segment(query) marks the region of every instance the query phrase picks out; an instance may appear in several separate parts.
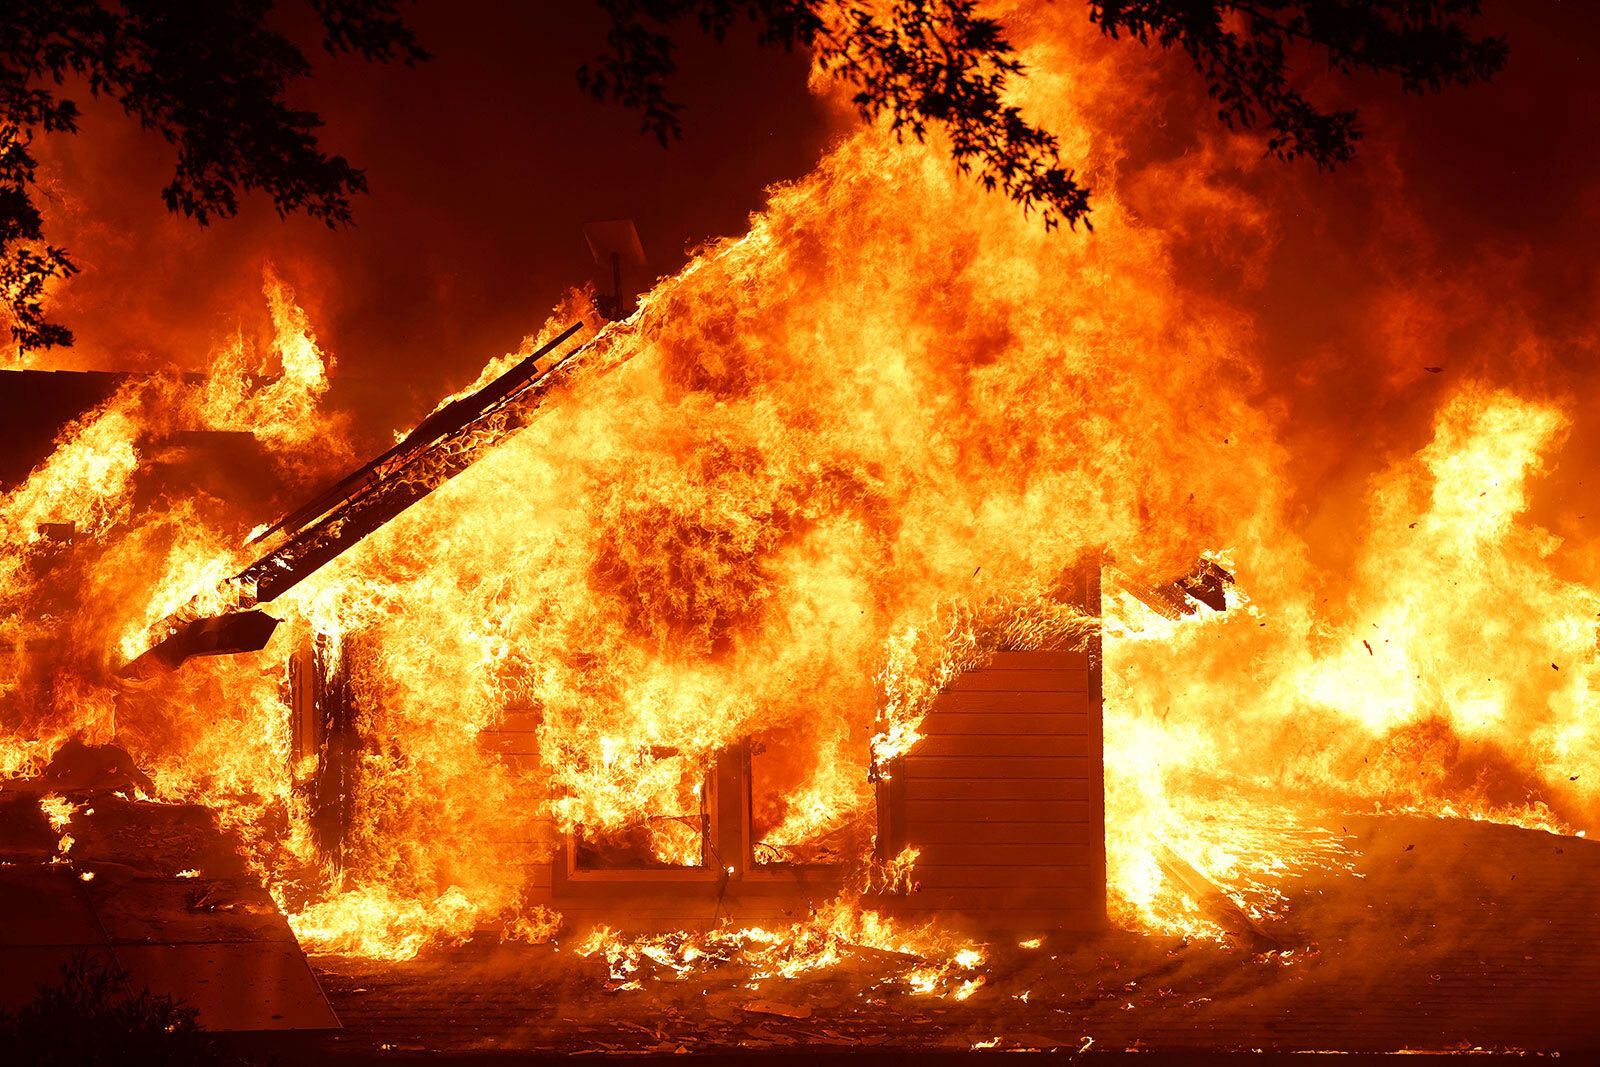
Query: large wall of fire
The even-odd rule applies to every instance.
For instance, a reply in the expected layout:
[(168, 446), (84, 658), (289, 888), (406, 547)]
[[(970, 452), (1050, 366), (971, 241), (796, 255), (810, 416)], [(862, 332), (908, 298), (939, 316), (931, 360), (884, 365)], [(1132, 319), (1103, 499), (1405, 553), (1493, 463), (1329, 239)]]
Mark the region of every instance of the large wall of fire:
[[(977, 648), (1065, 642), (1083, 622), (1046, 596), (1062, 571), (1094, 551), (1135, 580), (1166, 580), (1211, 553), (1238, 576), (1231, 611), (1175, 623), (1108, 589), (1105, 614), (1106, 790), (1113, 914), (1124, 923), (1204, 927), (1163, 876), (1150, 842), (1166, 841), (1218, 879), (1282, 863), (1295, 846), (1271, 834), (1311, 816), (1260, 801), (1292, 790), (1312, 810), (1361, 803), (1580, 827), (1594, 809), (1592, 709), (1597, 606), (1593, 546), (1537, 506), (1581, 406), (1531, 358), (1511, 372), (1495, 353), (1470, 353), (1451, 376), (1395, 369), (1389, 384), (1412, 435), (1353, 482), (1308, 479), (1304, 435), (1241, 291), (1272, 237), (1245, 143), (1221, 132), (1187, 155), (1131, 154), (1124, 132), (1145, 104), (1153, 75), (1118, 65), (1061, 11), (1020, 18), (1015, 34), (1031, 71), (1022, 101), (1084, 165), (1097, 193), (1094, 233), (1051, 233), (952, 171), (944, 152), (864, 128), (843, 139), (807, 178), (776, 190), (745, 236), (716, 243), (652, 292), (608, 340), (630, 356), (615, 372), (576, 383), (539, 421), (276, 605), (287, 621), (267, 653), (193, 665), (156, 685), (118, 682), (114, 668), (147, 645), (156, 621), (239, 568), (244, 534), (270, 516), (216, 488), (153, 477), (183, 430), (249, 432), (287, 501), (356, 458), (324, 396), (330, 360), (286, 286), (269, 279), (274, 335), (224, 341), (204, 381), (164, 375), (135, 381), (63, 433), (52, 455), (1, 500), (0, 615), (8, 661), (0, 770), (23, 773), (74, 732), (127, 746), (164, 796), (203, 800), (223, 813), (310, 946), (399, 956), (495, 922), (531, 937), (544, 929), (504, 870), (551, 861), (568, 830), (648, 827), (633, 845), (668, 861), (681, 842), (654, 816), (697, 812), (708, 760), (757, 734), (782, 756), (763, 815), (771, 848), (805, 850), (873, 808), (869, 768), (914, 744), (930, 696)], [(316, 638), (351, 650), (364, 746), (338, 866), (318, 847), (291, 732), (287, 655)], [(486, 759), (479, 736), (535, 709), (524, 767)], [(1317, 416), (1328, 449), (1362, 446), (1334, 412)], [(71, 551), (40, 530), (73, 523)]]

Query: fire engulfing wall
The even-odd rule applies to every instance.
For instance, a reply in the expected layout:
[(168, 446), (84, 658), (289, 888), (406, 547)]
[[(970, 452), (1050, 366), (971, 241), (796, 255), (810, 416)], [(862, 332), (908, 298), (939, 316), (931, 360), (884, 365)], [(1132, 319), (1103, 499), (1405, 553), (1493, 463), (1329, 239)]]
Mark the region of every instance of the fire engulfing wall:
[[(1108, 583), (1105, 609), (1106, 799), (1112, 913), (1122, 922), (1205, 930), (1156, 862), (1158, 843), (1270, 909), (1274, 881), (1336, 848), (1327, 834), (1280, 835), (1310, 815), (1259, 800), (1292, 792), (1312, 808), (1371, 803), (1572, 825), (1594, 811), (1594, 785), (1568, 769), (1596, 751), (1590, 714), (1597, 604), (1582, 567), (1525, 516), (1530, 485), (1555, 457), (1571, 417), (1560, 397), (1469, 380), (1414, 421), (1433, 424), (1432, 442), (1395, 455), (1338, 513), (1350, 563), (1331, 573), (1313, 567), (1283, 404), (1268, 388), (1252, 320), (1182, 266), (1195, 241), (1263, 243), (1263, 205), (1223, 178), (1257, 150), (1220, 134), (1202, 153), (1127, 168), (1120, 133), (1147, 102), (1148, 76), (1109, 62), (1074, 13), (1048, 6), (1011, 16), (1030, 73), (1020, 100), (1084, 164), (1097, 192), (1094, 234), (1053, 233), (952, 171), (942, 144), (901, 144), (880, 128), (852, 132), (805, 179), (776, 190), (745, 236), (711, 245), (600, 337), (617, 368), (575, 380), (534, 424), (273, 606), (288, 618), (266, 653), (189, 666), (159, 683), (115, 682), (111, 668), (144, 648), (157, 621), (245, 561), (235, 547), (261, 516), (200, 492), (135, 509), (134, 488), (159, 443), (184, 425), (253, 429), (285, 475), (313, 482), (342, 463), (318, 400), (324, 360), (278, 286), (280, 340), (260, 353), (283, 376), (264, 382), (225, 367), (208, 381), (135, 384), (77, 425), (0, 510), (12, 550), (0, 562), (9, 656), (22, 665), (40, 632), (54, 633), (53, 697), (7, 691), (5, 769), (24, 770), (74, 730), (130, 746), (165, 795), (206, 800), (243, 834), (300, 935), (311, 947), (399, 956), (493, 923), (512, 936), (546, 936), (553, 920), (511, 871), (551, 863), (576, 831), (664, 866), (699, 863), (701, 843), (681, 818), (702, 811), (706, 767), (755, 736), (772, 745), (762, 840), (801, 854), (842, 834), (870, 874), (872, 771), (917, 748), (921, 719), (950, 678), (997, 648), (1065, 648), (1098, 624), (1051, 594), (1066, 571), (1101, 555), (1131, 585), (1169, 580), (1209, 553), (1239, 579), (1228, 613), (1168, 621)], [(335, 867), (317, 847), (313, 752), (294, 746), (286, 659), (315, 640), (353, 695), (354, 783)], [(512, 719), (527, 736), (522, 761), (486, 759), (483, 738)], [(63, 559), (36, 532), (44, 521), (76, 521), (80, 543)], [(867, 938), (865, 909), (845, 907), (818, 917)], [(74, 607), (37, 607), (65, 587)], [(570, 319), (565, 309), (523, 351)]]

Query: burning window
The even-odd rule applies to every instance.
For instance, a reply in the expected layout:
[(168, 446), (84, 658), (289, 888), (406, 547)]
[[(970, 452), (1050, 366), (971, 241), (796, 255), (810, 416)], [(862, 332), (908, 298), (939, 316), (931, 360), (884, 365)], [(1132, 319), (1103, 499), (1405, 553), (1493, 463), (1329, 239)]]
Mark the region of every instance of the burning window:
[(612, 826), (577, 826), (568, 836), (568, 870), (575, 876), (585, 872), (690, 870), (716, 867), (711, 796), (714, 790), (711, 773), (694, 765), (674, 749), (655, 749), (646, 754), (664, 773), (681, 764), (683, 783), (675, 809), (622, 818)]
[(754, 869), (840, 864), (861, 853), (871, 833), (873, 810), (859, 752), (852, 752), (841, 742), (818, 746), (815, 734), (791, 729), (772, 732), (750, 741), (745, 776), (749, 795), (750, 857)]

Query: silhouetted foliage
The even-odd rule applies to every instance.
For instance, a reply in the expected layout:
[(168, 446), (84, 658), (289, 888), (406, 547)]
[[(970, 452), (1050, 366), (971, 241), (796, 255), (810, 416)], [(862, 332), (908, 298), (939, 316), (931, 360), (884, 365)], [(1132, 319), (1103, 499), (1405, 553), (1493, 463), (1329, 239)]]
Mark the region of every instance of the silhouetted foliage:
[[(1000, 188), (1027, 212), (1038, 210), (1046, 226), (1088, 224), (1089, 194), (1060, 158), (1058, 140), (1005, 103), (1007, 81), (1025, 74), (998, 22), (978, 14), (975, 0), (597, 0), (610, 17), (607, 51), (580, 70), (580, 83), (599, 99), (613, 99), (643, 112), (643, 129), (664, 141), (680, 135), (679, 108), (668, 95), (667, 79), (675, 69), (673, 33), (687, 19), (720, 41), (741, 18), (753, 22), (760, 42), (789, 49), (806, 46), (825, 70), (854, 89), (852, 102), (868, 121), (887, 115), (895, 134), (922, 139), (931, 125), (945, 130), (957, 167), (991, 189)], [(1286, 160), (1305, 156), (1326, 167), (1350, 160), (1362, 132), (1354, 111), (1321, 111), (1291, 85), (1291, 53), (1297, 46), (1319, 55), (1338, 73), (1368, 71), (1397, 77), (1405, 91), (1418, 92), (1487, 79), (1503, 67), (1507, 52), (1504, 40), (1471, 36), (1463, 22), (1479, 13), (1479, 0), (1088, 0), (1089, 18), (1108, 35), (1182, 50), (1204, 78), (1222, 121), (1237, 127), (1266, 126), (1268, 151)]]
[[(350, 197), (367, 189), (365, 175), (340, 156), (325, 153), (318, 142), (319, 116), (286, 103), (287, 87), (312, 69), (304, 52), (266, 23), (274, 14), (274, 0), (8, 0), (0, 5), (0, 305), (17, 345), (26, 350), (71, 343), (70, 331), (46, 319), (42, 303), (49, 281), (77, 270), (66, 250), (44, 243), (40, 213), (34, 199), (37, 165), (31, 149), (35, 135), (77, 131), (80, 111), (61, 91), (72, 83), (114, 100), (143, 127), (156, 131), (177, 150), (176, 172), (162, 193), (166, 206), (203, 224), (237, 214), (240, 192), (264, 191), (281, 214), (303, 212), (334, 227), (351, 219)], [(307, 0), (321, 24), (325, 49), (377, 61), (418, 61), (426, 56), (397, 13), (399, 0)]]
[(140, 1064), (152, 1067), (219, 1067), (240, 1062), (237, 1057), (224, 1054), (198, 1024), (196, 1012), (168, 996), (130, 990), (127, 975), (98, 957), (82, 952), (62, 968), (59, 983), (41, 986), (35, 999), (13, 1013), (0, 1012), (0, 1047), (5, 1053), (5, 1062), (34, 1067), (80, 1067)]
[(1321, 111), (1289, 84), (1289, 52), (1295, 45), (1315, 48), (1340, 75), (1368, 71), (1398, 77), (1404, 92), (1419, 93), (1488, 80), (1506, 64), (1507, 46), (1502, 38), (1473, 38), (1461, 21), (1479, 14), (1480, 0), (1256, 0), (1252, 2), (1173, 0), (1093, 0), (1090, 17), (1106, 34), (1182, 50), (1205, 80), (1222, 121), (1232, 127), (1252, 127), (1263, 121), (1268, 130), (1266, 150), (1287, 161), (1304, 155), (1325, 168), (1350, 160), (1362, 132), (1354, 110)]

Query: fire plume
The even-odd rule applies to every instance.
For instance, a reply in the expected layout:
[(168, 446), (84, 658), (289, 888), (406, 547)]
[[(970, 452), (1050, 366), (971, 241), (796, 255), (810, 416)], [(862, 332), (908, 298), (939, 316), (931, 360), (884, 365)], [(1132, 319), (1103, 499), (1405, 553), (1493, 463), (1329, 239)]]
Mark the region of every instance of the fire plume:
[[(1194, 158), (1135, 169), (1116, 131), (1151, 87), (1108, 61), (1064, 11), (1012, 12), (1029, 76), (1020, 102), (1086, 162), (1097, 193), (1093, 235), (1051, 233), (951, 170), (942, 145), (901, 143), (883, 128), (851, 131), (806, 178), (777, 189), (744, 236), (711, 244), (618, 323), (587, 320), (604, 374), (575, 370), (557, 403), (462, 474), (276, 602), (285, 623), (266, 652), (194, 663), (158, 684), (117, 681), (114, 666), (147, 646), (159, 621), (239, 570), (246, 534), (266, 518), (203, 491), (140, 501), (142, 479), (178, 430), (245, 431), (301, 489), (335, 475), (351, 456), (339, 419), (322, 407), (330, 363), (289, 291), (269, 275), (269, 377), (242, 337), (223, 346), (202, 382), (167, 375), (133, 382), (65, 432), (48, 460), (0, 500), (0, 628), (10, 649), (0, 771), (34, 770), (70, 735), (117, 741), (135, 753), (163, 798), (201, 800), (223, 813), (310, 949), (400, 958), (492, 928), (526, 940), (554, 936), (559, 920), (525, 898), (521, 874), (556, 857), (567, 834), (625, 844), (651, 865), (696, 865), (707, 762), (754, 736), (772, 745), (760, 816), (769, 849), (803, 855), (842, 841), (863, 875), (871, 843), (872, 781), (888, 757), (913, 749), (929, 697), (998, 647), (1066, 647), (1098, 627), (1105, 643), (1108, 850), (1115, 919), (1137, 928), (1220, 934), (1157, 862), (1158, 845), (1180, 855), (1259, 918), (1271, 917), (1282, 882), (1347, 854), (1328, 813), (1379, 806), (1575, 830), (1592, 820), (1600, 783), (1572, 770), (1593, 760), (1597, 599), (1592, 580), (1557, 567), (1563, 541), (1529, 519), (1530, 493), (1559, 459), (1574, 404), (1542, 390), (1469, 379), (1437, 401), (1429, 441), (1388, 458), (1343, 517), (1355, 565), (1321, 572), (1295, 507), (1284, 408), (1270, 393), (1248, 312), (1194, 287), (1181, 268), (1200, 214), (1218, 237), (1264, 240), (1261, 206), (1215, 178), (1241, 151), (1222, 135)], [(971, 996), (983, 981), (976, 949), (943, 930), (903, 930), (845, 901), (791, 927), (628, 941), (596, 934), (614, 981), (627, 982), (646, 958), (674, 972), (714, 954), (742, 953), (775, 977), (827, 964), (852, 947), (937, 959), (907, 976), (914, 988)], [(354, 684), (361, 755), (339, 862), (318, 853), (290, 748), (285, 655), (317, 640)], [(1226, 613), (1171, 621), (1108, 581), (1104, 619), (1087, 619), (1051, 597), (1066, 569), (1101, 560), (1131, 587), (1180, 575), (1201, 556), (1225, 562), (1236, 578)], [(481, 741), (512, 718), (527, 724), (534, 750), (521, 762), (497, 759)], [(45, 699), (23, 684), (51, 633), (56, 681)], [(46, 523), (73, 523), (78, 551), (66, 556), (39, 532)], [(1163, 205), (1140, 193), (1158, 172), (1179, 191)], [(519, 353), (570, 320), (577, 295)], [(914, 878), (914, 856), (886, 876)]]

